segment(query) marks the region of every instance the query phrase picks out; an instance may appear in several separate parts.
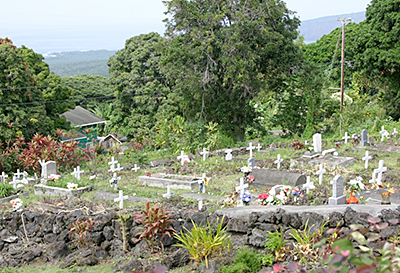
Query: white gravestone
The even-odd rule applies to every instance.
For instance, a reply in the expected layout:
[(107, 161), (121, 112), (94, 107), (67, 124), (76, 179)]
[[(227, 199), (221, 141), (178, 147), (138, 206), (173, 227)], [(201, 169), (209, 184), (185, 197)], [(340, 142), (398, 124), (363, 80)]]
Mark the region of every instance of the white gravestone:
[(336, 175), (334, 179), (330, 182), (333, 186), (332, 197), (329, 198), (329, 205), (337, 205), (346, 204), (346, 197), (347, 196), (343, 195), (344, 184), (344, 180), (342, 176), (338, 175)]
[(347, 135), (349, 134), (346, 132), (345, 131), (345, 136), (341, 138), (344, 139), (345, 143), (346, 146), (348, 143), (348, 139), (352, 138), (351, 137)]
[(8, 174), (7, 176), (4, 171), (3, 171), (0, 177), (0, 182), (6, 183), (4, 182), (6, 182), (6, 178), (8, 178)]
[(311, 177), (309, 176), (307, 176), (306, 184), (303, 185), (303, 189), (306, 189), (307, 194), (308, 194), (310, 190), (315, 188), (314, 184), (315, 183), (311, 182)]
[(281, 155), (279, 153), (277, 156), (277, 160), (274, 161), (275, 164), (277, 164), (277, 169), (280, 169), (280, 166), (283, 161), (283, 159), (281, 159)]
[(206, 161), (207, 155), (208, 154), (210, 153), (205, 149), (207, 148), (203, 148), (203, 150), (204, 151), (200, 152), (200, 155), (204, 156), (203, 157), (203, 161)]
[(368, 131), (365, 129), (363, 129), (361, 133), (361, 139), (360, 146), (362, 146), (362, 147), (367, 145), (368, 143)]
[[(244, 191), (247, 187), (248, 189), (249, 184), (244, 184), (244, 179), (242, 176), (240, 179), (240, 185), (234, 189), (238, 192), (240, 191), (240, 197), (242, 197), (244, 195)], [(240, 198), (240, 201), (239, 206), (243, 206), (243, 200), (244, 199)]]
[(323, 164), (320, 164), (320, 166), (319, 170), (315, 173), (319, 175), (319, 185), (321, 185), (323, 181), (323, 174), (327, 171), (323, 168)]
[(120, 179), (121, 181), (121, 177), (117, 176), (117, 173), (113, 173), (113, 177), (109, 180), (109, 182), (113, 187), (114, 185), (114, 190), (117, 190), (117, 184)]
[(111, 172), (115, 172), (115, 164), (116, 164), (119, 162), (113, 158), (115, 157), (113, 156), (112, 155), (111, 160), (112, 161), (108, 162), (108, 165), (110, 165), (110, 170), (107, 171)]
[(181, 151), (181, 155), (176, 158), (181, 161), (181, 166), (183, 166), (185, 162), (184, 159), (185, 161), (186, 155), (184, 155), (184, 151)]
[(114, 202), (119, 202), (119, 209), (123, 209), (123, 201), (128, 199), (128, 196), (124, 196), (123, 193), (123, 192), (121, 189), (119, 192), (119, 197), (114, 199)]
[(260, 146), (259, 142), (257, 146), (258, 147), (256, 147), (258, 152), (260, 152), (260, 151), (262, 147), (263, 146)]
[(168, 199), (173, 195), (174, 195), (173, 191), (172, 193), (171, 190), (170, 186), (167, 186), (167, 193), (162, 195), (164, 198), (168, 198)]
[(138, 164), (134, 164), (134, 168), (130, 169), (136, 172), (141, 168), (136, 165)]
[(226, 151), (225, 149), (226, 157), (225, 155), (225, 160), (228, 161), (232, 160), (232, 149), (227, 149)]
[(203, 207), (203, 200), (199, 200), (198, 207), (199, 211), (201, 211)]
[(376, 181), (378, 185), (382, 185), (382, 176), (383, 172), (387, 171), (387, 167), (383, 167), (384, 163), (384, 161), (382, 160), (379, 161), (379, 167), (373, 171), (377, 174), (378, 174), (377, 179), (377, 181)]
[(74, 177), (78, 180), (80, 180), (80, 176), (83, 172), (84, 174), (84, 170), (80, 170), (80, 166), (76, 166), (78, 167), (74, 168), (74, 172), (71, 173), (71, 175), (76, 176)]
[(56, 161), (51, 161), (45, 162), (45, 160), (39, 160), (39, 162), (42, 168), (41, 173), (41, 178), (45, 181), (52, 175), (56, 175), (57, 173)]
[(317, 152), (318, 153), (322, 151), (322, 141), (321, 134), (314, 134), (313, 137), (313, 142), (314, 152)]
[(249, 158), (253, 158), (253, 150), (257, 147), (252, 146), (252, 142), (250, 142), (249, 145), (250, 146), (245, 149), (250, 151), (250, 153)]
[(365, 161), (365, 169), (368, 169), (369, 161), (370, 160), (373, 158), (370, 156), (369, 157), (369, 152), (367, 149), (365, 152), (365, 157), (362, 158), (363, 161)]

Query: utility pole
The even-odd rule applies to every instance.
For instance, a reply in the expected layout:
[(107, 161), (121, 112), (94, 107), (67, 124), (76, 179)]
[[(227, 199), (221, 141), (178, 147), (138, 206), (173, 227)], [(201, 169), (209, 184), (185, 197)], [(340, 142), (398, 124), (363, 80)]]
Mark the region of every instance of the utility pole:
[(344, 59), (345, 51), (344, 53), (345, 45), (345, 23), (351, 21), (351, 18), (340, 18), (342, 19), (338, 19), (338, 21), (342, 22), (342, 42), (341, 61), (341, 94), (340, 109), (341, 113), (343, 110), (344, 92)]

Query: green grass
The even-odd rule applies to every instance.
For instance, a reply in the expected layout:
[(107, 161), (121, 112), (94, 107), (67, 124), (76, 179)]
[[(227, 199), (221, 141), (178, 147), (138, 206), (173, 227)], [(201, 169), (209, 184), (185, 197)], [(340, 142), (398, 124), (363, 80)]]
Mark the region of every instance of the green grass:
[(104, 264), (93, 266), (83, 266), (81, 267), (77, 266), (72, 268), (62, 269), (56, 266), (47, 265), (34, 265), (24, 266), (20, 268), (12, 268), (0, 269), (0, 273), (57, 273), (79, 272), (92, 273), (107, 273), (114, 272), (114, 266), (110, 263), (104, 263)]

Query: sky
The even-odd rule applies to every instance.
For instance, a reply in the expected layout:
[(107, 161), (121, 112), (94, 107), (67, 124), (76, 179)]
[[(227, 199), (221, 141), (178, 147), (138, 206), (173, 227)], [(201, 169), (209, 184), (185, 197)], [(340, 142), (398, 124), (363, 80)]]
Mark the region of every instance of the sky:
[[(118, 50), (123, 48), (126, 40), (133, 36), (154, 31), (164, 35), (164, 24), (162, 20), (166, 17), (163, 13), (166, 9), (161, 0), (35, 0), (0, 0), (0, 38), (8, 37), (18, 46), (24, 45), (38, 53), (44, 54), (50, 52), (105, 49), (110, 50)], [(371, 0), (286, 0), (286, 5), (290, 10), (295, 11), (302, 21), (332, 15), (337, 15), (364, 11)]]

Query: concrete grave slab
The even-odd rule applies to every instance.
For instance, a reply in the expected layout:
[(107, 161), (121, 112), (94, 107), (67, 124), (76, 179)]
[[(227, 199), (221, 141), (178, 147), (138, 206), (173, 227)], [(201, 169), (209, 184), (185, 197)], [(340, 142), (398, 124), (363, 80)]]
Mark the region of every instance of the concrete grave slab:
[(78, 196), (82, 195), (83, 192), (91, 191), (91, 187), (89, 186), (78, 188), (74, 190), (71, 190), (63, 188), (49, 186), (41, 184), (36, 184), (38, 185), (34, 185), (34, 193), (35, 195), (54, 196)]
[(307, 166), (316, 166), (322, 164), (332, 167), (346, 167), (351, 165), (355, 163), (355, 159), (352, 157), (344, 157), (331, 155), (327, 155), (323, 157), (313, 158), (306, 158), (302, 157), (293, 159), (291, 159), (291, 166), (295, 166), (297, 165), (303, 168)]
[(153, 173), (151, 177), (147, 176), (139, 176), (138, 179), (140, 183), (141, 181), (142, 185), (144, 185), (152, 187), (167, 188), (169, 185), (171, 189), (187, 189), (192, 190), (198, 187), (198, 182), (193, 176), (189, 176), (169, 174), (157, 174), (156, 177)]
[(299, 173), (293, 173), (285, 171), (281, 171), (264, 169), (253, 169), (251, 173), (254, 177), (255, 181), (251, 183), (251, 186), (260, 188), (271, 187), (277, 185), (287, 184), (291, 186), (298, 186), (306, 183), (306, 176)]
[(373, 145), (364, 147), (359, 146), (358, 148), (365, 148), (372, 151), (384, 152), (391, 153), (400, 153), (400, 147), (392, 145), (379, 144), (375, 144), (377, 145)]

